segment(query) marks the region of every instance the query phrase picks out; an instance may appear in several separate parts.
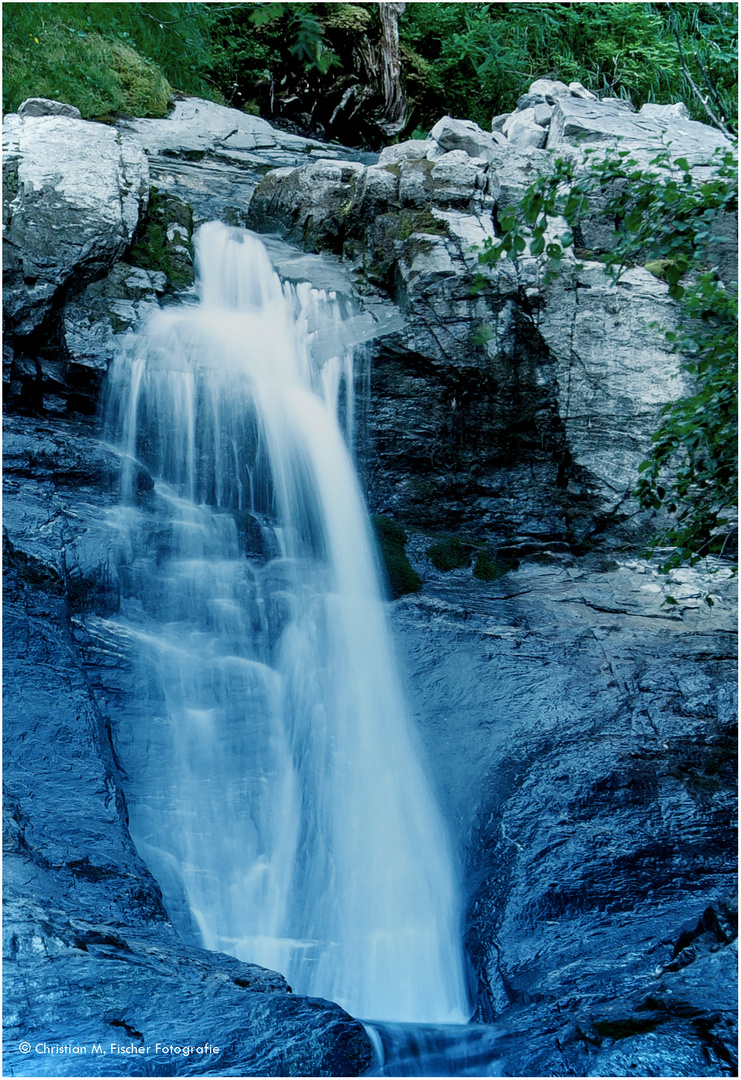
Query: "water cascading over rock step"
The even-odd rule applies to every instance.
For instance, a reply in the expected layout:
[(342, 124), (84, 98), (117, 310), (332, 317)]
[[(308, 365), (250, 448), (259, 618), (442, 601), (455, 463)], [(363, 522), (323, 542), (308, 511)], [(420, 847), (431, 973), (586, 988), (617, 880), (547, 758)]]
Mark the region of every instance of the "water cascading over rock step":
[(282, 286), (257, 238), (215, 223), (201, 228), (197, 245), (200, 305), (162, 310), (109, 374), (108, 422), (112, 438), (157, 477), (154, 496), (137, 503), (130, 480), (117, 519), (122, 544), (121, 609), (114, 626), (135, 655), (131, 687), (118, 708), (114, 743), (126, 775), (131, 834), (162, 886), (168, 910), (185, 938), (283, 972), (297, 993), (330, 998), (361, 1018), (418, 1022), (463, 1022), (467, 1017), (457, 890), (445, 829), (424, 774), (400, 690), (377, 581), (378, 575), (367, 516), (337, 414), (342, 402), (346, 427), (352, 427), (352, 353), (332, 340), (341, 320), (337, 301), (305, 286)]

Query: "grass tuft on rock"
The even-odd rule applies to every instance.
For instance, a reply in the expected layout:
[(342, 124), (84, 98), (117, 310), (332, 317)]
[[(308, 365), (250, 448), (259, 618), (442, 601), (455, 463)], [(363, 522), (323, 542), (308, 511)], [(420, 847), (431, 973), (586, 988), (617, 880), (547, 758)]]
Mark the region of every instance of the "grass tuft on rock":
[(419, 591), (422, 585), (422, 579), (411, 565), (405, 551), (407, 535), (403, 528), (390, 518), (379, 515), (372, 515), (372, 521), (382, 562), (386, 572), (387, 583), (390, 595), (394, 599), (406, 594)]
[(491, 555), (486, 547), (481, 547), (477, 554), (473, 569), (473, 576), (480, 580), (488, 582), (497, 580), (505, 574), (510, 567), (493, 559)]
[(427, 552), (428, 557), (436, 569), (445, 572), (465, 567), (469, 564), (470, 558), (462, 543), (458, 538), (450, 536), (442, 539), (431, 545)]

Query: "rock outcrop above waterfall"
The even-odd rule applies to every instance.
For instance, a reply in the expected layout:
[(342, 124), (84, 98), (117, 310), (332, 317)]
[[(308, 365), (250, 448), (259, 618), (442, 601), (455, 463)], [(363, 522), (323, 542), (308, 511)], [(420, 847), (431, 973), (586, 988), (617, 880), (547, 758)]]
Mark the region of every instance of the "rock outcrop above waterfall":
[(579, 83), (566, 84), (558, 80), (537, 79), (520, 99), (514, 112), (493, 117), (492, 132), (501, 142), (503, 135), (511, 145), (523, 147), (530, 146), (563, 152), (566, 147), (617, 147), (629, 150), (643, 166), (661, 149), (668, 149), (673, 157), (685, 157), (691, 165), (704, 165), (717, 146), (728, 145), (718, 129), (690, 120), (685, 104), (660, 105), (646, 104), (637, 112), (628, 100), (617, 98), (598, 98)]
[[(636, 266), (615, 285), (597, 258), (612, 245), (614, 224), (600, 220), (598, 205), (585, 231), (583, 262), (567, 261), (558, 280), (544, 287), (539, 260), (527, 256), (484, 269), (478, 265), (477, 248), (496, 234), (496, 213), (516, 203), (532, 181), (563, 153), (585, 168), (585, 149), (620, 144), (645, 161), (668, 145), (674, 156), (684, 155), (694, 166), (708, 162), (724, 138), (715, 129), (687, 120), (682, 106), (649, 106), (636, 115), (626, 101), (598, 101), (582, 87), (538, 79), (512, 115), (497, 118), (491, 135), (467, 121), (442, 118), (429, 137), (385, 149), (374, 166), (329, 161), (273, 171), (260, 183), (251, 201), (249, 222), (259, 230), (274, 230), (310, 250), (329, 250), (353, 262), (365, 286), (385, 291), (403, 310), (407, 328), (396, 340), (384, 339), (374, 360), (373, 401), (366, 475), (374, 506), (418, 527), (457, 529), (498, 538), (557, 538), (579, 545), (605, 535), (636, 538), (648, 525), (629, 496), (664, 405), (687, 390), (679, 362), (654, 324), (670, 328), (675, 317), (667, 286), (646, 269)], [(726, 261), (735, 262), (733, 227), (722, 241)]]
[(194, 226), (215, 217), (242, 226), (250, 196), (260, 177), (274, 165), (294, 165), (346, 153), (350, 157), (370, 158), (354, 151), (333, 148), (275, 129), (261, 119), (196, 98), (179, 100), (166, 120), (122, 120), (117, 128), (80, 120), (73, 105), (33, 98), (4, 119), (4, 338), (3, 375), (6, 405), (53, 415), (95, 411), (102, 378), (125, 333), (136, 328), (151, 310), (187, 289), (193, 278), (191, 238)]
[(149, 178), (146, 157), (139, 143), (104, 125), (83, 121), (62, 111), (51, 115), (31, 110), (6, 117), (3, 124), (4, 244), (4, 313), (10, 332), (23, 337), (37, 330), (61, 303), (66, 290), (103, 276), (123, 253), (130, 242), (148, 196)]
[[(665, 283), (636, 266), (616, 286), (595, 259), (612, 244), (612, 225), (596, 213), (585, 223), (581, 267), (567, 260), (560, 278), (543, 288), (538, 260), (526, 257), (482, 271), (475, 248), (495, 235), (497, 211), (513, 204), (558, 153), (584, 161), (584, 150), (618, 143), (645, 158), (665, 145), (694, 163), (708, 160), (723, 138), (715, 129), (687, 120), (682, 106), (647, 106), (636, 114), (625, 101), (598, 101), (580, 86), (538, 79), (513, 113), (496, 119), (492, 134), (467, 121), (442, 118), (428, 140), (413, 140), (385, 149), (374, 164), (270, 128), (266, 121), (196, 99), (178, 101), (169, 119), (125, 121), (118, 136), (111, 128), (54, 115), (7, 118), (10, 248), (9, 268), (5, 365), (6, 397), (15, 404), (56, 414), (94, 409), (103, 376), (122, 336), (190, 279), (190, 241), (193, 225), (210, 215), (276, 232), (308, 251), (334, 253), (354, 275), (356, 289), (375, 305), (389, 298), (403, 313), (405, 330), (374, 345), (372, 400), (361, 461), (374, 509), (421, 528), (459, 530), (499, 542), (558, 539), (579, 547), (598, 541), (634, 541), (652, 528), (629, 495), (664, 404), (687, 389), (678, 360), (651, 322), (670, 327), (675, 313)], [(30, 267), (36, 248), (53, 248), (58, 230), (41, 213), (26, 224), (23, 192), (15, 178), (29, 176), (52, 157), (60, 126), (82, 135), (127, 149), (141, 141), (157, 191), (146, 213), (139, 191), (137, 245), (117, 263), (137, 221), (133, 191), (122, 202), (116, 170), (94, 192), (110, 206), (128, 207), (124, 233), (110, 214), (95, 217), (96, 244), (87, 244), (88, 210), (78, 207), (66, 235), (82, 239), (42, 272), (55, 280), (22, 278), (21, 262)], [(729, 220), (719, 232), (718, 262), (732, 278), (735, 264), (735, 222)], [(548, 133), (545, 148), (515, 136), (523, 123)], [(47, 191), (40, 201), (56, 206), (62, 196)], [(43, 338), (28, 331), (46, 318)], [(91, 251), (102, 253), (91, 269)]]
[(177, 100), (168, 118), (160, 120), (138, 119), (119, 122), (120, 131), (140, 141), (147, 154), (153, 184), (188, 200), (198, 222), (217, 218), (234, 225), (244, 225), (249, 198), (260, 178), (273, 167), (293, 167), (309, 162), (330, 158), (372, 161), (376, 156), (337, 145), (333, 147), (274, 128), (264, 119), (197, 98), (188, 97)]

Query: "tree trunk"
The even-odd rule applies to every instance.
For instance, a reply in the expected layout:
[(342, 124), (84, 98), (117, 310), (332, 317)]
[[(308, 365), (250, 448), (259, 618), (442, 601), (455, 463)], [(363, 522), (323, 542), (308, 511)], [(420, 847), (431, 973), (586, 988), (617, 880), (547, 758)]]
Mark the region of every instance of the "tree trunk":
[(405, 8), (405, 3), (393, 2), (382, 2), (378, 4), (381, 26), (379, 75), (380, 88), (384, 103), (383, 111), (377, 125), (389, 136), (398, 135), (407, 124), (407, 104), (401, 76), (402, 70), (398, 28), (398, 20)]

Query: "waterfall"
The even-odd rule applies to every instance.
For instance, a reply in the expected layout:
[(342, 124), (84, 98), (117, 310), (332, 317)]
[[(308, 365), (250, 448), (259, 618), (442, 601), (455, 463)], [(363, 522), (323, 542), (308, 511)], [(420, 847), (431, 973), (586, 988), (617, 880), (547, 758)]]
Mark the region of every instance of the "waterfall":
[[(280, 283), (258, 238), (213, 222), (201, 228), (197, 238), (198, 304), (161, 310), (109, 372), (107, 429), (126, 455), (125, 494), (116, 520), (123, 549), (120, 612), (113, 621), (134, 655), (131, 683), (116, 720), (115, 745), (126, 778), (131, 835), (162, 887), (167, 909), (184, 938), (282, 972), (297, 993), (332, 999), (361, 1019), (457, 1024), (467, 1019), (457, 888), (446, 832), (427, 780), (400, 689), (380, 594), (372, 534), (346, 440), (354, 424), (352, 350), (342, 344), (342, 307), (332, 295)], [(137, 460), (155, 476), (155, 492), (142, 500), (136, 491)]]

